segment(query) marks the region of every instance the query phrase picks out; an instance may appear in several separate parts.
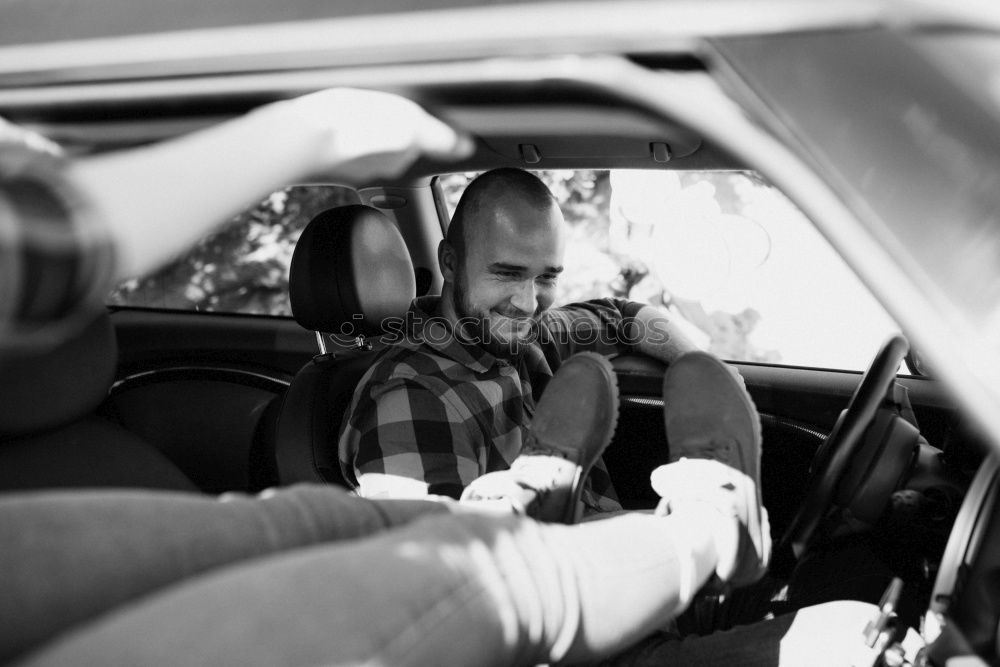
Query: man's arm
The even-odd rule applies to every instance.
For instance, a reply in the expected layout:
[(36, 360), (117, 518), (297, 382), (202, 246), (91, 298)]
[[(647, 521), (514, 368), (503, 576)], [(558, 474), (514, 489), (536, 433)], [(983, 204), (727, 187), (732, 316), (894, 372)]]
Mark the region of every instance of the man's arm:
[(683, 332), (667, 311), (652, 306), (620, 299), (598, 299), (590, 301), (572, 304), (546, 312), (543, 316), (544, 327), (540, 340), (547, 357), (554, 355), (562, 360), (577, 352), (587, 350), (606, 355), (623, 352), (637, 351), (668, 363), (685, 353), (699, 349)]
[(653, 306), (643, 306), (633, 315), (629, 333), (634, 349), (668, 364), (685, 353), (699, 349), (682, 331), (667, 312)]
[[(637, 333), (638, 339), (634, 345), (634, 349), (668, 364), (687, 352), (701, 349), (687, 338), (670, 316), (668, 312), (652, 306), (642, 306), (633, 316), (632, 326)], [(745, 390), (745, 381), (735, 366), (729, 365), (729, 370)]]

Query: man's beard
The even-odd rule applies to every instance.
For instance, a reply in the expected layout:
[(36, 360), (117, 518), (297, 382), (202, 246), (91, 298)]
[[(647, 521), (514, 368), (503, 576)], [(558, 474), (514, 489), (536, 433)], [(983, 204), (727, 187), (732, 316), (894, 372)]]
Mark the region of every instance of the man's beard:
[[(458, 274), (454, 283), (452, 291), (453, 307), (459, 319), (459, 333), (464, 339), (477, 345), (498, 358), (512, 359), (518, 356), (526, 345), (537, 339), (537, 321), (543, 309), (539, 308), (530, 316), (530, 329), (525, 336), (510, 335), (506, 337), (494, 330), (499, 324), (488, 313), (478, 312), (468, 300), (464, 285), (464, 275)], [(517, 316), (508, 319), (519, 320)]]

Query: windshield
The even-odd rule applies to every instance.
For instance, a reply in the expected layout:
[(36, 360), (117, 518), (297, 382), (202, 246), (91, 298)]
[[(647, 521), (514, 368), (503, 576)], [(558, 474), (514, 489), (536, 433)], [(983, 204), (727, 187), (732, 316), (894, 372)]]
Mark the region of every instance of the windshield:
[[(905, 273), (920, 299), (911, 301), (891, 293), (881, 294), (912, 337), (925, 341), (943, 376), (954, 372), (952, 388), (967, 401), (986, 408), (975, 395), (988, 393), (991, 407), (974, 411), (982, 419), (1000, 404), (1000, 36), (981, 32), (899, 33), (875, 29), (865, 31), (732, 39), (718, 45), (733, 69), (754, 91), (748, 103), (814, 169), (890, 255), (892, 264)], [(934, 313), (934, 317), (908, 318), (906, 313)]]
[[(695, 344), (727, 360), (862, 371), (883, 339), (900, 329), (815, 228), (811, 221), (776, 188), (753, 171), (610, 170), (553, 170), (536, 172), (557, 199), (569, 229), (565, 266), (556, 288), (556, 303), (564, 304), (611, 295), (669, 310), (672, 319)], [(444, 175), (437, 181), (450, 214), (475, 172)]]

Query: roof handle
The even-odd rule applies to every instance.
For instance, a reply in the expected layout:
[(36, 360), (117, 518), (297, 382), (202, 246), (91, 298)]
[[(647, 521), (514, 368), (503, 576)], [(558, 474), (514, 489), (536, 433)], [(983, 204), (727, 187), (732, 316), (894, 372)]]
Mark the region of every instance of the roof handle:
[(670, 161), (672, 156), (669, 145), (663, 142), (651, 142), (650, 145), (653, 161), (659, 163), (665, 163)]

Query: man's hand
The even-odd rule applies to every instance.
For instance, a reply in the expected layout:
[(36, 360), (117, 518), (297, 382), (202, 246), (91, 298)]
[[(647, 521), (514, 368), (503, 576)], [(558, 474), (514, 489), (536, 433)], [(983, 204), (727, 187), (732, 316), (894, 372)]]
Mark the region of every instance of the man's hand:
[(351, 182), (362, 182), (373, 177), (398, 175), (422, 155), (443, 160), (467, 157), (474, 147), (470, 138), (455, 131), (410, 100), (386, 92), (336, 87), (265, 107), (261, 111), (273, 115), (274, 126), (290, 132), (307, 131), (315, 134), (315, 153), (311, 169), (316, 175), (349, 177)]

